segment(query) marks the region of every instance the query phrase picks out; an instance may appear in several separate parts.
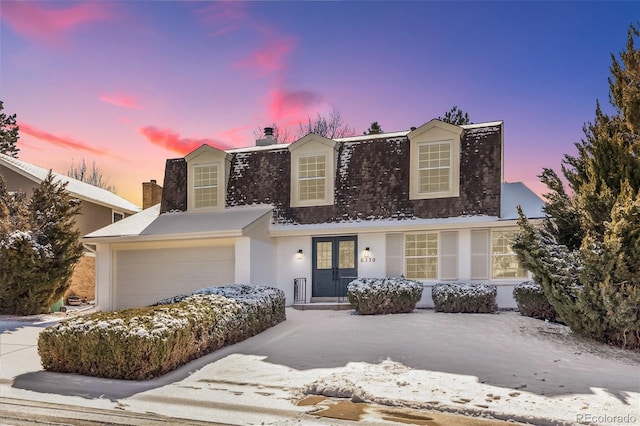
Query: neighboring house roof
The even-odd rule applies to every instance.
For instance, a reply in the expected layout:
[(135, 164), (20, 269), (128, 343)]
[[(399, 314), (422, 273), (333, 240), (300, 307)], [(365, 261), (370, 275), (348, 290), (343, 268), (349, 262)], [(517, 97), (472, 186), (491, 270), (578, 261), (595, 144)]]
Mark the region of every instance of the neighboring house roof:
[(543, 207), (545, 203), (534, 192), (521, 182), (514, 182), (510, 183), (502, 183), (502, 189), (501, 212), (501, 219), (505, 220), (518, 219), (517, 208), (519, 205), (522, 209), (524, 214), (529, 218), (540, 218), (544, 217)]
[[(140, 207), (109, 191), (67, 176), (52, 171), (55, 181), (60, 182), (67, 183), (66, 190), (74, 196), (82, 200), (109, 207), (122, 212), (132, 214), (141, 211)], [(45, 180), (49, 172), (49, 169), (34, 165), (0, 153), (0, 164), (17, 173), (31, 180), (37, 184)]]
[(212, 237), (233, 237), (245, 235), (250, 229), (252, 224), (270, 214), (274, 207), (267, 205), (262, 205), (235, 207), (217, 211), (193, 213), (184, 212), (160, 214), (160, 205), (156, 205), (137, 214), (95, 231), (85, 236), (85, 242), (90, 244), (105, 238), (119, 237), (123, 238), (138, 237), (142, 239), (171, 239), (175, 237), (184, 238), (190, 235), (201, 238)]

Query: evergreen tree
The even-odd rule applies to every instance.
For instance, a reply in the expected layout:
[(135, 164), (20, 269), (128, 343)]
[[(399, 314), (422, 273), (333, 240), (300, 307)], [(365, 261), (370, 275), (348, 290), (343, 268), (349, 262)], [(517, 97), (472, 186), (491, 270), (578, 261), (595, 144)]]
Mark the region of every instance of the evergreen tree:
[(16, 145), (19, 138), (19, 125), (17, 127), (16, 114), (11, 115), (7, 115), (1, 111), (4, 109), (2, 100), (0, 103), (0, 153), (2, 153), (17, 158), (19, 150)]
[(34, 191), (29, 201), (22, 195), (9, 194), (3, 181), (0, 180), (0, 312), (10, 314), (27, 315), (46, 312), (50, 306), (62, 297), (69, 286), (73, 268), (82, 255), (83, 249), (79, 239), (80, 234), (75, 225), (75, 218), (79, 211), (79, 203), (66, 192), (66, 184), (53, 181), (53, 176), (50, 172), (47, 177)]
[(451, 110), (445, 113), (443, 117), (438, 117), (438, 119), (444, 122), (449, 123), (455, 125), (464, 125), (471, 124), (470, 119), (468, 114), (459, 109), (454, 105)]
[(611, 75), (609, 79), (610, 101), (616, 112), (613, 116), (605, 115), (597, 104), (594, 122), (584, 126), (584, 139), (576, 145), (578, 156), (565, 155), (562, 170), (573, 195), (568, 195), (556, 173), (546, 168), (540, 178), (549, 188), (542, 227), (537, 229), (520, 213), (521, 233), (513, 247), (525, 266), (533, 272), (560, 318), (577, 333), (607, 343), (636, 348), (640, 347), (640, 184), (640, 51), (635, 47), (634, 38), (639, 36), (638, 29), (630, 25), (626, 50), (620, 53), (620, 62), (612, 55)]
[(369, 129), (364, 132), (364, 135), (368, 135), (379, 134), (383, 133), (383, 129), (377, 121), (373, 121), (375, 122), (372, 122), (369, 128)]

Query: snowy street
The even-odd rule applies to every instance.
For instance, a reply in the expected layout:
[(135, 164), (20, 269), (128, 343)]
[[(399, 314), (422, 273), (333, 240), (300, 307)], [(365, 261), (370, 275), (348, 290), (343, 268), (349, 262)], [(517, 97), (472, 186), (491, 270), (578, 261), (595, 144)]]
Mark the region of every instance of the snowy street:
[[(403, 406), (405, 418), (413, 418), (413, 424), (437, 424), (420, 422), (418, 414), (433, 410), (534, 424), (638, 424), (640, 420), (640, 353), (609, 347), (575, 338), (566, 327), (520, 316), (512, 312), (497, 314), (444, 314), (422, 309), (410, 314), (378, 316), (358, 316), (349, 311), (299, 311), (287, 309), (287, 320), (259, 335), (196, 360), (160, 378), (144, 382), (132, 382), (44, 372), (40, 366), (36, 348), (37, 336), (44, 324), (1, 321), (0, 397), (148, 414), (231, 424), (356, 424), (397, 424), (390, 412)], [(341, 420), (322, 417), (322, 413), (306, 414), (336, 405), (336, 396), (359, 403), (345, 408), (349, 414)], [(308, 395), (322, 395), (329, 398), (306, 399), (308, 405), (296, 405)], [(401, 410), (393, 414), (402, 417)]]

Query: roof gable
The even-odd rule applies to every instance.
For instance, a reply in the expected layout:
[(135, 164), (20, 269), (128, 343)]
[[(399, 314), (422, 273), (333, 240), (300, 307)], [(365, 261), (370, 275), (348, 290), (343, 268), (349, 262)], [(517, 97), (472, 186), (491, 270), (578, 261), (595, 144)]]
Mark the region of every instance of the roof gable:
[(464, 129), (462, 127), (447, 123), (437, 119), (432, 119), (432, 120), (413, 130), (407, 135), (410, 140), (413, 140), (422, 136), (429, 133), (442, 134), (455, 134), (459, 137), (462, 133)]
[(320, 144), (330, 148), (334, 149), (338, 146), (338, 142), (313, 133), (310, 133), (305, 136), (292, 143), (288, 147), (289, 151), (293, 151), (301, 148), (311, 143)]
[(200, 147), (186, 155), (184, 158), (188, 163), (201, 157), (207, 157), (222, 158), (230, 161), (232, 155), (228, 153), (217, 148), (211, 146), (207, 144), (200, 145)]
[[(135, 213), (141, 210), (138, 206), (112, 192), (67, 176), (51, 171), (54, 177), (54, 181), (58, 182), (67, 183), (66, 190), (74, 196), (82, 200), (129, 213)], [(45, 180), (50, 170), (0, 153), (0, 163), (9, 169), (31, 180), (36, 184)]]

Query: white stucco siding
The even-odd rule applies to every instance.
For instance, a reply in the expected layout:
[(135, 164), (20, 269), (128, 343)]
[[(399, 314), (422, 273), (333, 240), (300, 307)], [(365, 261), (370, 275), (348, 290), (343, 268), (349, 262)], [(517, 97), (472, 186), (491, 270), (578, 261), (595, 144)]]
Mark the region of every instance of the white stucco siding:
[(225, 246), (209, 246), (146, 249), (138, 250), (119, 250), (115, 252), (115, 292), (114, 296), (115, 304), (114, 309), (120, 309), (148, 305), (168, 297), (192, 292), (204, 287), (234, 283), (235, 274), (235, 250), (233, 245)]

